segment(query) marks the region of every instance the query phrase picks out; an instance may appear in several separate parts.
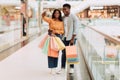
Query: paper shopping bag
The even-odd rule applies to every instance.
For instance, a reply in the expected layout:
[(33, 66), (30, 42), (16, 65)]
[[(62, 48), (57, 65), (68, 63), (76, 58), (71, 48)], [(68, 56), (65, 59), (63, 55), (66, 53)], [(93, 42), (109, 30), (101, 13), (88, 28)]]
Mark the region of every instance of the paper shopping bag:
[(50, 37), (50, 42), (51, 46), (50, 46), (52, 50), (59, 51), (59, 48), (57, 43), (55, 39), (55, 37)]
[[(59, 53), (56, 43), (52, 43), (51, 41), (50, 41), (48, 49), (48, 56), (56, 58), (58, 58)], [(53, 42), (54, 42), (54, 37), (50, 37), (52, 38), (49, 40), (53, 40)]]
[(77, 50), (75, 45), (71, 45), (73, 46), (66, 46), (66, 58), (76, 58), (77, 56)]
[(41, 41), (39, 45), (39, 48), (43, 48), (44, 45), (48, 37), (48, 35), (45, 35), (43, 39)]
[(61, 39), (59, 37), (55, 37), (56, 42), (58, 46), (58, 49), (61, 50), (65, 49), (65, 46)]
[(47, 40), (46, 40), (44, 45), (42, 49), (42, 52), (46, 54), (48, 53), (49, 44), (50, 38), (48, 36)]

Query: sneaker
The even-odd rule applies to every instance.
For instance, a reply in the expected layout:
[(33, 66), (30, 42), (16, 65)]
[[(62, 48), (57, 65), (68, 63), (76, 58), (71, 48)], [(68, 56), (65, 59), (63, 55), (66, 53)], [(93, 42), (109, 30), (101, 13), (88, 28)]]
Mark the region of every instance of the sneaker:
[(74, 73), (74, 68), (70, 68), (70, 69), (69, 73), (72, 74)]
[(55, 69), (51, 69), (50, 74), (55, 75), (56, 74), (56, 70)]
[(56, 74), (61, 74), (65, 73), (65, 69), (62, 69), (58, 71), (57, 70)]

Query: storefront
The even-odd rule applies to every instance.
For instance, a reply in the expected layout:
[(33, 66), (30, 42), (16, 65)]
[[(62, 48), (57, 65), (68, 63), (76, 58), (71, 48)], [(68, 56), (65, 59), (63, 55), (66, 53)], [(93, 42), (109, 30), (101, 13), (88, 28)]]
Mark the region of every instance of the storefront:
[(3, 25), (10, 26), (13, 20), (14, 21), (20, 20), (20, 10), (16, 8), (18, 7), (13, 5), (7, 6), (1, 5), (0, 12), (1, 10), (0, 14), (2, 21), (0, 24), (1, 25)]
[(80, 17), (83, 18), (119, 18), (120, 16), (119, 12), (120, 14), (120, 7), (116, 5), (117, 6), (94, 6), (90, 7), (82, 12), (80, 13), (79, 14)]

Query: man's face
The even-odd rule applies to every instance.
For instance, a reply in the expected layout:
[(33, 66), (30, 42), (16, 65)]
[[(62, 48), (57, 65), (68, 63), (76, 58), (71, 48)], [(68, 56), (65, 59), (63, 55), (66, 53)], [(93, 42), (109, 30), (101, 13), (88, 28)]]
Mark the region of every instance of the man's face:
[(63, 12), (65, 16), (68, 16), (70, 13), (70, 9), (67, 7), (63, 7)]

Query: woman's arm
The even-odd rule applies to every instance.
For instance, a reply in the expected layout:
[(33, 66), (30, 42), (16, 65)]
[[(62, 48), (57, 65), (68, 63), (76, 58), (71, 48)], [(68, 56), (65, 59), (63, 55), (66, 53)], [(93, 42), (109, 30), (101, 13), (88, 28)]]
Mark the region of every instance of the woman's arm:
[(47, 17), (46, 16), (46, 11), (42, 13), (42, 19), (47, 22), (50, 23), (51, 22), (51, 18)]

